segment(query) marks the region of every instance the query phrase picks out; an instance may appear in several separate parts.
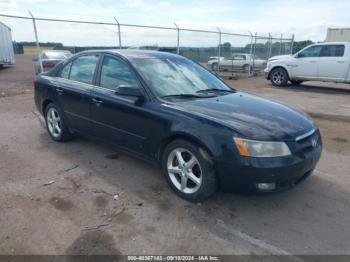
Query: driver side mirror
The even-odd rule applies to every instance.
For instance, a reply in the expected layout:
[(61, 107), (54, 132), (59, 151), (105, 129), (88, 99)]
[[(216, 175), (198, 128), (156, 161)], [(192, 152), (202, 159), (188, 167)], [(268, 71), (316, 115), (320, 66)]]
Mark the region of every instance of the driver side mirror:
[(132, 96), (140, 98), (144, 98), (144, 95), (141, 90), (140, 87), (131, 85), (121, 85), (116, 89), (115, 94), (120, 95), (128, 96)]

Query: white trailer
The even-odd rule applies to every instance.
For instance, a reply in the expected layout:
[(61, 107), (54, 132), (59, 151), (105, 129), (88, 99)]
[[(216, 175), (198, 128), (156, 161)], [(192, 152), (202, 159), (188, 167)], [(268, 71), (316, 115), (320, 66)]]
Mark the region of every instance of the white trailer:
[(12, 41), (11, 30), (9, 27), (4, 24), (0, 22), (0, 67), (4, 66), (5, 65), (14, 65), (15, 61), (13, 45)]

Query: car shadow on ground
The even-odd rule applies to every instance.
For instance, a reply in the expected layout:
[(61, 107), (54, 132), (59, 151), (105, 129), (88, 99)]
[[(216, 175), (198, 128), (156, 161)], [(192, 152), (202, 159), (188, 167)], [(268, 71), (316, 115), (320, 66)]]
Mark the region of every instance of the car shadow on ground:
[[(287, 84), (286, 86), (282, 87), (277, 87), (279, 90), (283, 90), (283, 89), (292, 91), (303, 92), (319, 93), (326, 94), (343, 94), (350, 95), (350, 83), (348, 89), (344, 87), (338, 87), (320, 86), (312, 84), (308, 84), (306, 81), (306, 84), (295, 85), (291, 84)], [(271, 87), (276, 88), (276, 87), (275, 87), (271, 85)]]
[(13, 68), (15, 66), (1, 65), (0, 66), (0, 71), (4, 71), (4, 70)]

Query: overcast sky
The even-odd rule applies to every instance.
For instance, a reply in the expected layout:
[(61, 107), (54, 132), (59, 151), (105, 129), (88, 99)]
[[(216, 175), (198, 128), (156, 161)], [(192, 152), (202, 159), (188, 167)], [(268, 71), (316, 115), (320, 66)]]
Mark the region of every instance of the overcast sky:
[[(113, 17), (117, 17), (121, 23), (167, 26), (172, 27), (175, 21), (180, 27), (214, 30), (218, 27), (223, 31), (241, 33), (256, 32), (266, 36), (269, 32), (276, 36), (282, 34), (289, 37), (294, 33), (297, 40), (303, 40), (324, 41), (328, 27), (350, 27), (350, 1), (302, 0), (217, 0), (180, 0), (176, 1), (162, 0), (62, 0), (0, 0), (0, 13), (19, 15), (28, 15), (27, 10), (31, 10), (34, 15), (41, 17), (79, 19), (98, 21), (114, 22)], [(110, 41), (112, 45), (116, 42), (116, 27), (101, 26), (65, 25), (40, 21), (38, 28), (40, 40), (50, 41), (62, 40), (70, 44), (85, 44), (93, 40), (95, 44), (105, 44)], [(143, 40), (142, 44), (165, 44), (172, 43), (176, 37), (174, 32), (138, 30), (133, 30), (124, 27), (123, 32), (124, 44), (128, 43), (131, 45), (142, 35)], [(14, 21), (10, 19), (0, 18), (0, 20), (11, 25), (15, 40), (34, 40), (30, 21)], [(182, 34), (183, 45), (187, 41), (190, 46), (194, 39), (204, 39), (208, 45), (217, 41), (216, 35), (199, 35), (191, 33)]]

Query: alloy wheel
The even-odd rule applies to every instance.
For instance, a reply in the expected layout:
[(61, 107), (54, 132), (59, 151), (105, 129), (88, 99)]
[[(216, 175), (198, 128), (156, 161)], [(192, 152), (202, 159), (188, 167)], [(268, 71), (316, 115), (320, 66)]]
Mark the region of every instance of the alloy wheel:
[(282, 84), (285, 78), (284, 74), (282, 72), (278, 71), (277, 71), (273, 74), (272, 78), (273, 82), (278, 85)]
[(60, 116), (58, 112), (55, 108), (51, 107), (47, 112), (47, 116), (46, 114), (48, 128), (51, 135), (56, 138), (60, 137), (62, 132), (62, 124)]
[(171, 181), (176, 188), (180, 191), (186, 194), (192, 194), (198, 191), (202, 183), (202, 172), (199, 161), (191, 152), (186, 149), (182, 148), (176, 148), (169, 154), (167, 162), (167, 170)]

